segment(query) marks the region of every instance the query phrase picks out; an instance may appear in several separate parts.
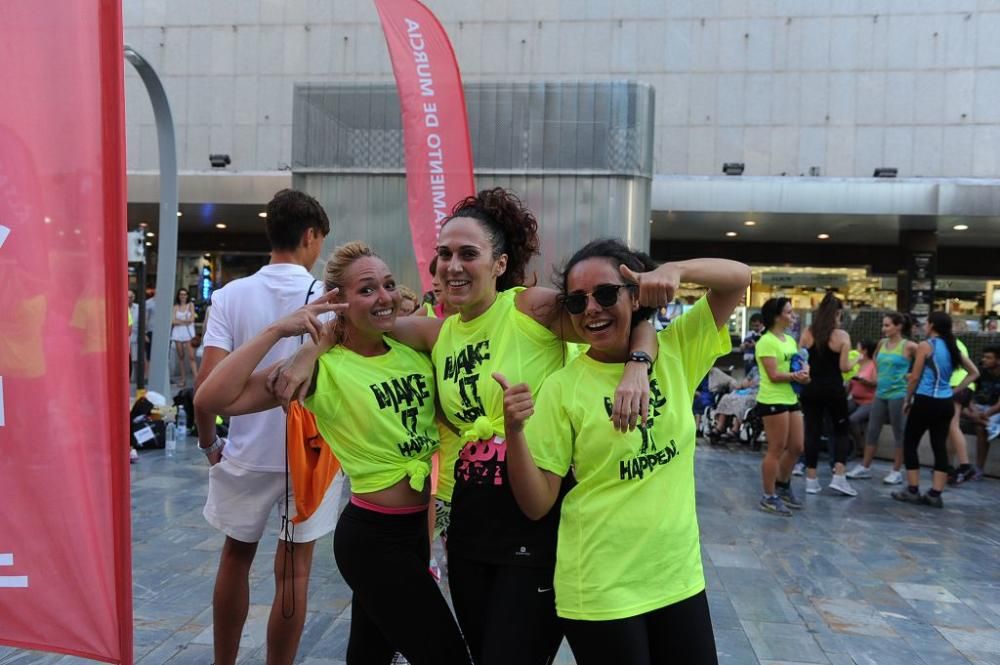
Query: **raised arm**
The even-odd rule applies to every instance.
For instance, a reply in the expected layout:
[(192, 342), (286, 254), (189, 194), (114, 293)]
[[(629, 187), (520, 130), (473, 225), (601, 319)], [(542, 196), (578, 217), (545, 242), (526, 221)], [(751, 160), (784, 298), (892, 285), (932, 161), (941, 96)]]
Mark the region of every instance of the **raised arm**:
[(398, 317), (392, 331), (388, 333), (390, 337), (418, 351), (430, 352), (436, 342), (443, 323), (442, 319), (423, 317), (406, 316), (408, 317)]
[(332, 302), (338, 291), (333, 290), (314, 302), (275, 322), (251, 340), (228, 355), (211, 371), (201, 384), (195, 396), (196, 408), (221, 415), (238, 415), (260, 411), (278, 406), (279, 402), (267, 389), (266, 383), (269, 370), (253, 372), (274, 344), (282, 338), (296, 336), (308, 333), (314, 340), (319, 338), (322, 324), (317, 317), (324, 313), (342, 311), (347, 305)]
[(564, 341), (578, 343), (583, 341), (576, 333), (570, 316), (560, 304), (558, 291), (547, 287), (529, 287), (517, 294), (515, 303), (518, 310), (529, 316), (541, 325), (547, 328), (555, 335)]
[(636, 273), (622, 265), (620, 269), (625, 278), (639, 285), (639, 299), (642, 306), (659, 307), (673, 299), (676, 290), (682, 282), (692, 282), (708, 288), (708, 299), (716, 324), (720, 328), (725, 325), (745, 294), (750, 282), (750, 268), (743, 263), (724, 259), (701, 258), (682, 261), (664, 263), (654, 270), (646, 273)]

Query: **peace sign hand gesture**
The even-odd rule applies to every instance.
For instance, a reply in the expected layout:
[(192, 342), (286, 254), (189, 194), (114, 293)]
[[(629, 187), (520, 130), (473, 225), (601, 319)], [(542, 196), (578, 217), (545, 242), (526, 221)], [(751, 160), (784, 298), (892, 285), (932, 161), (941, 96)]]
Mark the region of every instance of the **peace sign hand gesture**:
[(324, 314), (331, 313), (337, 314), (347, 309), (348, 304), (334, 302), (340, 289), (333, 289), (314, 301), (300, 308), (291, 314), (273, 323), (272, 326), (280, 337), (292, 337), (307, 334), (312, 338), (313, 342), (318, 344), (325, 326), (319, 317)]

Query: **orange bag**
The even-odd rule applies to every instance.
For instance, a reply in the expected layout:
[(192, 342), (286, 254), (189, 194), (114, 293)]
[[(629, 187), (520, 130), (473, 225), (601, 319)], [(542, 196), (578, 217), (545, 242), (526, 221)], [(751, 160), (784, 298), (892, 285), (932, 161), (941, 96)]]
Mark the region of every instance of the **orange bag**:
[(318, 430), (314, 415), (294, 401), (288, 409), (286, 429), (288, 466), (294, 492), (296, 514), (290, 521), (296, 525), (306, 520), (318, 507), (341, 466), (331, 449)]

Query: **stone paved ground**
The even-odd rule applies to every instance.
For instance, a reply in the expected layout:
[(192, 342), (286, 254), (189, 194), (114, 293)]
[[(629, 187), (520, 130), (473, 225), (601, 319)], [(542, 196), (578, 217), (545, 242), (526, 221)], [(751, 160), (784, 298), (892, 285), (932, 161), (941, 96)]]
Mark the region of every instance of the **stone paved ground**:
[[(879, 480), (855, 481), (861, 495), (852, 499), (827, 495), (807, 496), (805, 510), (786, 520), (757, 511), (759, 455), (739, 450), (698, 448), (698, 498), (706, 576), (720, 660), (723, 665), (791, 665), (798, 663), (878, 665), (915, 665), (1000, 664), (1000, 481), (979, 481), (946, 493), (944, 511), (895, 503)], [(132, 468), (136, 660), (141, 665), (211, 663), (211, 593), (221, 539), (200, 516), (207, 484), (205, 463), (190, 439), (171, 460), (160, 451), (145, 452)], [(318, 545), (309, 601), (309, 611), (298, 662), (342, 664), (349, 625), (349, 590), (335, 570), (330, 536)], [(264, 664), (264, 627), (273, 589), (269, 556), (259, 556), (252, 573), (252, 607), (239, 660), (247, 665)], [(80, 659), (0, 648), (0, 665), (77, 665)], [(274, 552), (274, 535), (261, 544), (260, 553)], [(564, 644), (558, 663), (574, 663)]]

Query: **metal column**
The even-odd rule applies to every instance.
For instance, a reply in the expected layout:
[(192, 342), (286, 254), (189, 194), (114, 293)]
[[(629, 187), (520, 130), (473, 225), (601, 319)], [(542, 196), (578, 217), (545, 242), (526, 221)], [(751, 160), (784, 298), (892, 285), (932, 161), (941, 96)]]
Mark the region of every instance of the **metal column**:
[(171, 316), (176, 275), (178, 226), (177, 218), (178, 204), (178, 178), (174, 126), (168, 100), (160, 79), (146, 60), (129, 46), (125, 45), (124, 56), (137, 70), (150, 96), (157, 129), (160, 179), (159, 230), (159, 251), (158, 255), (154, 318), (149, 387), (169, 398), (171, 394), (168, 359)]

